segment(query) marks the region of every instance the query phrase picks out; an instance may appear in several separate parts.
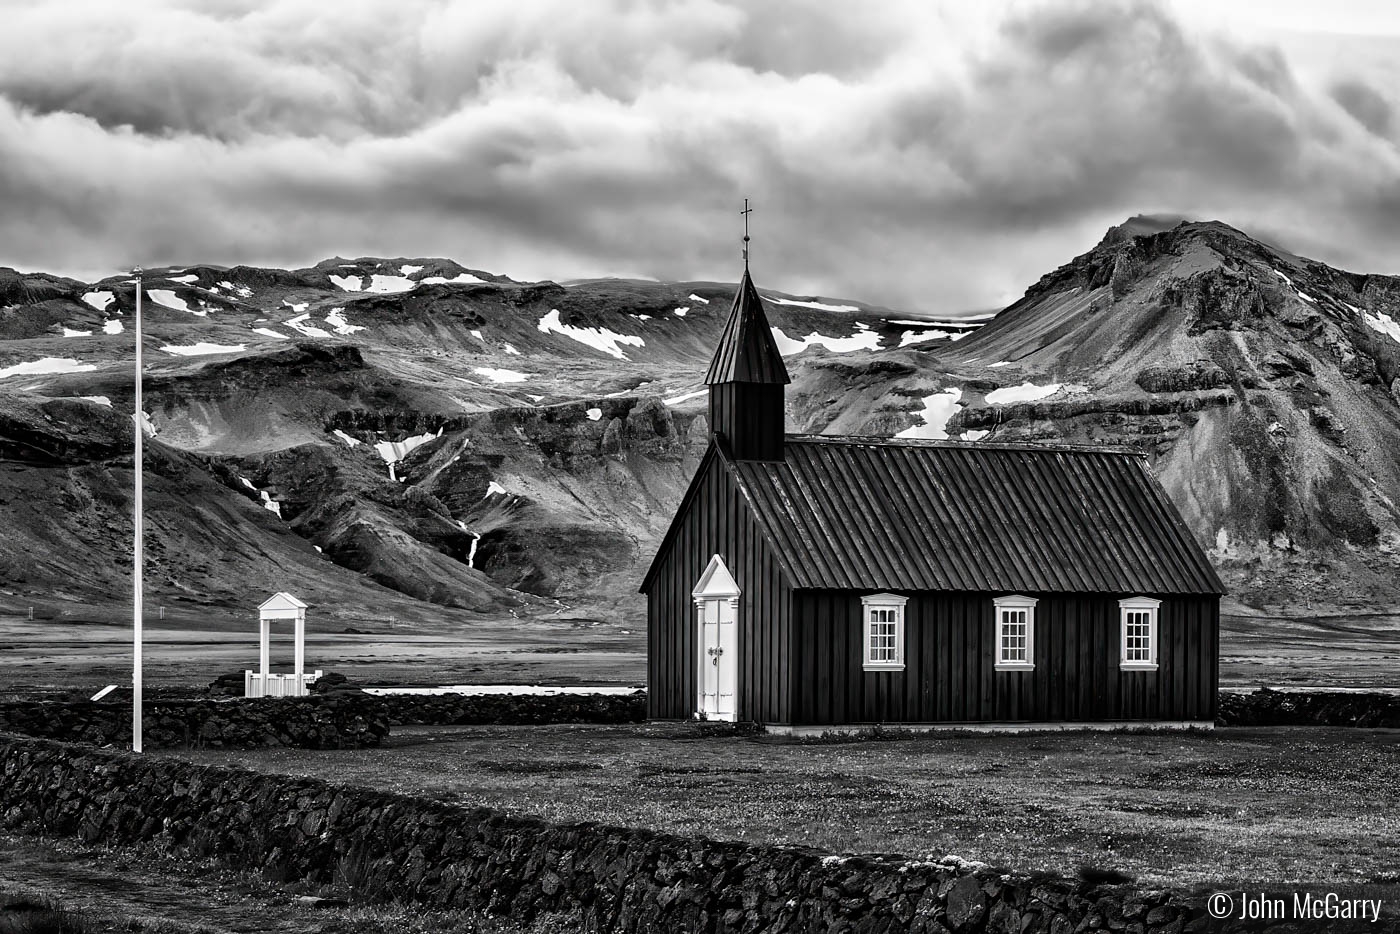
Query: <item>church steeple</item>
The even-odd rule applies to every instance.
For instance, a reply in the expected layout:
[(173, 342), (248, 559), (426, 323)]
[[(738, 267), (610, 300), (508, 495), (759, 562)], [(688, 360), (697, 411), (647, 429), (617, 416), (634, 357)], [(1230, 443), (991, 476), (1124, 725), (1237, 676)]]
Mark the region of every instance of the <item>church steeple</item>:
[(743, 460), (782, 460), (783, 454), (784, 418), (784, 387), (790, 379), (766, 318), (761, 299), (752, 281), (746, 264), (728, 319), (705, 379), (709, 389), (709, 426), (712, 437), (723, 436), (733, 457)]

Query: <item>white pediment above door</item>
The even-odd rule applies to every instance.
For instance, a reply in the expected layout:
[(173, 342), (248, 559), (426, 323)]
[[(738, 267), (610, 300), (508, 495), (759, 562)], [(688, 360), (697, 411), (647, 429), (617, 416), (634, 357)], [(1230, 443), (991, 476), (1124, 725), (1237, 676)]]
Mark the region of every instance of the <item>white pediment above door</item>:
[(720, 556), (716, 554), (711, 559), (692, 592), (696, 599), (715, 597), (738, 597), (741, 592)]

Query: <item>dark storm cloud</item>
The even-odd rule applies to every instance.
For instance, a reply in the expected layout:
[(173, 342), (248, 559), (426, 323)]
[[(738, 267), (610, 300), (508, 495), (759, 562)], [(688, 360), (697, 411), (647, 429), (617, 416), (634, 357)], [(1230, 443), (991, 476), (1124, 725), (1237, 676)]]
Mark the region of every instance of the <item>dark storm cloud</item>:
[(1329, 91), (1333, 99), (1349, 114), (1376, 136), (1387, 138), (1391, 136), (1394, 125), (1394, 108), (1380, 93), (1365, 83), (1354, 79), (1336, 82)]
[(307, 263), (332, 254), (440, 255), (520, 277), (614, 274), (733, 278), (737, 256), (737, 201), (755, 198), (755, 267), (769, 286), (938, 310), (1003, 302), (1132, 213), (1172, 211), (1353, 245), (1347, 258), (1382, 269), (1400, 241), (1396, 218), (1376, 206), (1400, 184), (1400, 158), (1389, 136), (1393, 103), (1358, 77), (1311, 89), (1278, 50), (1209, 36), (1146, 2), (1019, 3), (994, 17), (975, 4), (785, 2), (756, 4), (716, 0), (473, 3), (238, 2), (3, 4), (0, 48), (0, 264), (90, 272), (133, 261)]

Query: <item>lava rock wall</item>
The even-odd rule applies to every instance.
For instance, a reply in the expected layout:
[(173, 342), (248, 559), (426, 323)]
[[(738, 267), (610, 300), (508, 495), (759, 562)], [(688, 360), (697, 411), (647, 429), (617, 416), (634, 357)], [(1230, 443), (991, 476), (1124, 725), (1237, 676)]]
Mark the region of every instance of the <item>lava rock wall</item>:
[[(389, 732), (389, 725), (375, 706), (348, 694), (297, 698), (219, 701), (205, 700), (164, 700), (146, 704), (143, 710), (143, 743), (146, 748), (209, 747), (243, 748), (277, 746), (319, 749), (377, 747)], [(0, 731), (95, 745), (129, 746), (132, 731), (130, 703), (36, 701), (0, 703)]]
[(212, 858), (262, 870), (266, 877), (332, 887), (360, 899), (411, 901), (434, 906), (476, 909), (524, 920), (552, 911), (579, 916), (585, 930), (612, 932), (874, 932), (1063, 934), (1093, 929), (1165, 934), (1204, 929), (1204, 918), (1179, 895), (1047, 878), (1021, 878), (951, 858), (936, 863), (893, 857), (840, 857), (808, 849), (730, 843), (586, 823), (567, 825), (307, 779), (196, 765), (158, 756), (135, 756), (0, 734), (0, 826), (19, 831), (76, 836), (88, 842), (152, 844), (195, 858)]
[(1221, 693), (1218, 723), (1224, 726), (1271, 726), (1300, 725), (1381, 728), (1400, 728), (1400, 696), (1377, 693), (1325, 692), (1280, 692), (1265, 688), (1249, 694)]

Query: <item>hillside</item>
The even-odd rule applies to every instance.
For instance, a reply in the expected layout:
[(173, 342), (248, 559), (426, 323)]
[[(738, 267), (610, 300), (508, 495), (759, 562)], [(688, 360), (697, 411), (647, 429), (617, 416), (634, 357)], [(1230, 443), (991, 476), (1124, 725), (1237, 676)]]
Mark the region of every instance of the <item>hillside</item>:
[[(428, 623), (517, 616), (636, 621), (643, 607), (633, 591), (706, 442), (702, 375), (732, 297), (733, 284), (601, 280), (525, 283), (439, 258), (331, 259), (300, 271), (200, 265), (145, 274), (146, 408), (154, 434), (148, 449), (148, 586), (156, 599), (212, 607), (246, 607), (266, 590), (290, 588), (323, 605)], [(1347, 273), (1275, 249), (1222, 224), (1133, 219), (1040, 282), (993, 319), (944, 323), (851, 301), (764, 291), (771, 323), (795, 379), (788, 396), (792, 431), (1102, 442), (1143, 447), (1198, 537), (1245, 601), (1394, 604), (1400, 521), (1400, 279)], [(131, 277), (91, 283), (0, 269), (0, 522), (0, 612), (39, 602), (91, 612), (125, 603), (130, 571)]]
[[(153, 600), (244, 608), (264, 590), (286, 587), (351, 618), (386, 616), (421, 621), (543, 614), (558, 618), (636, 618), (635, 581), (705, 445), (703, 371), (728, 309), (732, 285), (611, 280), (523, 283), (439, 259), (334, 259), (300, 271), (196, 266), (145, 273), (145, 406), (149, 420), (147, 585)], [(0, 269), (0, 452), (8, 478), (0, 512), (10, 533), (0, 545), (0, 611), (51, 601), (53, 611), (83, 614), (122, 604), (129, 589), (133, 280), (120, 276), (93, 283)], [(888, 310), (769, 292), (787, 348), (823, 341), (839, 349), (967, 330), (969, 326), (887, 322)]]

